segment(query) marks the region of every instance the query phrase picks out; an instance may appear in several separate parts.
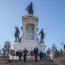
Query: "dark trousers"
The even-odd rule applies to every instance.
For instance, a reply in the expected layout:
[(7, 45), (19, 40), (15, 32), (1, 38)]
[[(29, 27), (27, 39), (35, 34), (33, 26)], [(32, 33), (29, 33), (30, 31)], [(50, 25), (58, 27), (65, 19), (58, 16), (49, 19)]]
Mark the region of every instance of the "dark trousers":
[(26, 62), (26, 54), (24, 54), (24, 62)]
[(39, 61), (38, 60), (38, 57), (36, 53), (35, 55), (35, 62)]
[(21, 60), (21, 56), (19, 56), (19, 60)]
[(40, 57), (40, 60), (42, 60), (42, 57)]

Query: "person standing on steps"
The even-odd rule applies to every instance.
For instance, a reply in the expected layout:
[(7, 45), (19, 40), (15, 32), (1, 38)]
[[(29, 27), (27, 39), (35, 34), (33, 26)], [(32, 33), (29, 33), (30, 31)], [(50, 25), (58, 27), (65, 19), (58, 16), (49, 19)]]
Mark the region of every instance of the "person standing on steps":
[(34, 49), (35, 61), (36, 63), (38, 60), (38, 48), (36, 46)]
[(26, 48), (26, 46), (23, 51), (23, 57), (25, 63), (26, 61), (26, 59), (28, 51)]
[(40, 60), (43, 60), (43, 53), (41, 49), (40, 54)]

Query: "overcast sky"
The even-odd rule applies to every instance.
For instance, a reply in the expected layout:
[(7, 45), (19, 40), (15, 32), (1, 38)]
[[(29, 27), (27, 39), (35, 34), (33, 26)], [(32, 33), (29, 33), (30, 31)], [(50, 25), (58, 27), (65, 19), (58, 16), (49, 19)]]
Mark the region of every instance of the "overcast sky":
[(38, 33), (42, 27), (43, 28), (46, 35), (45, 36), (45, 40), (44, 40), (47, 46), (47, 48), (51, 47), (53, 43), (55, 43), (58, 49), (62, 48), (60, 43), (62, 42), (62, 38), (63, 36), (63, 40), (65, 44), (65, 0), (0, 0), (0, 48), (2, 48), (4, 44), (5, 41), (10, 41), (13, 45), (14, 43), (14, 38), (15, 26), (18, 26), (21, 31), (20, 27), (22, 26), (22, 17), (23, 15), (27, 15), (27, 14), (26, 10), (25, 10), (27, 6), (31, 1), (33, 2), (34, 14), (35, 15), (39, 17), (38, 26), (39, 30)]

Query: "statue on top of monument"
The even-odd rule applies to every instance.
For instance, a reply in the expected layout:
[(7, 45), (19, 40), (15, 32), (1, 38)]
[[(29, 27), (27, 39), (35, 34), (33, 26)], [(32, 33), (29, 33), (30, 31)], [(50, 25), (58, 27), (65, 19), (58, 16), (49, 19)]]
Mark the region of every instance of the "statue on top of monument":
[(43, 29), (41, 29), (40, 33), (39, 31), (40, 37), (40, 43), (43, 43), (43, 40), (45, 36)]
[(32, 2), (27, 6), (26, 10), (28, 11), (28, 14), (33, 14), (33, 2)]
[(17, 42), (18, 41), (19, 43), (19, 36), (20, 32), (18, 28), (19, 27), (15, 27), (15, 42)]

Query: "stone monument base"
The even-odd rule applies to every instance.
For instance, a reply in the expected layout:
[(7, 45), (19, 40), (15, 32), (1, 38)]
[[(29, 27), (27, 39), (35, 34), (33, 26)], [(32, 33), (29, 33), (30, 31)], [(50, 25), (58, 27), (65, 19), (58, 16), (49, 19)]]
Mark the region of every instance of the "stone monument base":
[(20, 42), (15, 42), (14, 47), (15, 52), (16, 51), (19, 50), (23, 51), (24, 47), (25, 49), (25, 46), (28, 51), (33, 51), (35, 47), (39, 46), (38, 45), (38, 42), (33, 40), (34, 41), (30, 40), (23, 40), (23, 42), (22, 40), (20, 44)]
[(40, 52), (42, 50), (43, 53), (45, 53), (45, 49), (46, 47), (45, 42), (41, 43), (38, 43), (38, 48)]
[(22, 52), (25, 47), (27, 47), (25, 48), (29, 51), (33, 51), (35, 47), (38, 47), (39, 51), (43, 50), (42, 51), (44, 54), (45, 52), (45, 50), (46, 46), (44, 42), (42, 43), (36, 42), (38, 41), (27, 40), (23, 40), (23, 42), (22, 40), (20, 44), (20, 42), (15, 42), (14, 47), (15, 52), (16, 51), (21, 50)]

